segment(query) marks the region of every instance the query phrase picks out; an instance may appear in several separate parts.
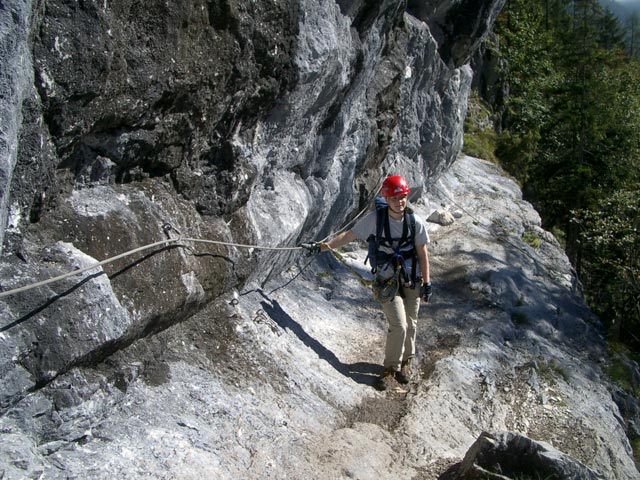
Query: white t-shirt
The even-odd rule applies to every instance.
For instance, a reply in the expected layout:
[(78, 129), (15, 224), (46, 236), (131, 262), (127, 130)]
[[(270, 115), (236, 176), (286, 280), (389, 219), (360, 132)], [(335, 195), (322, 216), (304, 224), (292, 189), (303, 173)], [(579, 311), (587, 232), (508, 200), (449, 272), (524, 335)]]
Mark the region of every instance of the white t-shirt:
[[(353, 226), (352, 230), (356, 235), (358, 239), (366, 241), (370, 235), (376, 235), (376, 211), (374, 210), (363, 217)], [(414, 213), (415, 223), (415, 245), (418, 246), (428, 244), (430, 240), (424, 223), (421, 218)], [(396, 220), (389, 215), (389, 224), (391, 237), (394, 239), (400, 239), (403, 231), (403, 224), (404, 220)], [(390, 278), (393, 274), (393, 269), (392, 265), (387, 264), (378, 269), (377, 274), (383, 278)], [(405, 261), (405, 269), (411, 277), (412, 261)], [(421, 276), (419, 264), (420, 263), (416, 262), (416, 277)], [(397, 247), (398, 242), (393, 241), (393, 246)]]

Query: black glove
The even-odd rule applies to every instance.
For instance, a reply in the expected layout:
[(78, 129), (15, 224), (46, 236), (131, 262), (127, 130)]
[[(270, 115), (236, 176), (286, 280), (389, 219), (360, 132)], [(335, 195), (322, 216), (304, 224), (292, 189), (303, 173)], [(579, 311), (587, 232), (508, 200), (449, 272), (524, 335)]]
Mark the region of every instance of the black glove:
[(426, 303), (428, 303), (432, 295), (432, 287), (431, 282), (426, 282), (428, 283), (424, 283), (421, 287), (420, 295), (423, 300)]
[(321, 249), (320, 244), (321, 243), (315, 242), (311, 243), (302, 243), (300, 247), (304, 248), (310, 252), (311, 254), (315, 254), (320, 253)]

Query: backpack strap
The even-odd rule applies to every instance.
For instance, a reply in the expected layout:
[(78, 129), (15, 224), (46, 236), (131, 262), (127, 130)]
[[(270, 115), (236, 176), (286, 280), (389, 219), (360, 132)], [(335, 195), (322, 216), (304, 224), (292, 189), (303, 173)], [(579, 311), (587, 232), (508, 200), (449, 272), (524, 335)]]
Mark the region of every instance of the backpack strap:
[[(393, 239), (390, 230), (388, 207), (377, 209), (376, 230), (377, 230), (376, 237), (379, 245), (384, 241), (391, 247)], [(403, 216), (403, 229), (401, 237), (398, 241), (400, 246), (407, 242), (409, 236), (414, 237), (415, 220), (413, 214), (411, 214), (411, 230), (407, 223), (407, 216)]]
[[(408, 208), (403, 218), (403, 228), (401, 237), (398, 241), (398, 246), (406, 245), (408, 242), (411, 246), (411, 268), (412, 272), (411, 277), (406, 279), (411, 281), (412, 285), (416, 286), (417, 276), (417, 255), (415, 245), (416, 224), (415, 215), (412, 209)], [(388, 246), (392, 246), (392, 238), (390, 230), (388, 207), (378, 208), (376, 212), (376, 245), (379, 246), (384, 241)]]
[(378, 246), (382, 243), (385, 238), (390, 239), (391, 238), (389, 221), (388, 211), (388, 207), (380, 207), (376, 209), (376, 241)]
[(409, 220), (410, 227), (410, 231), (408, 240), (410, 241), (412, 245), (415, 243), (415, 232), (416, 234), (415, 226), (416, 222), (415, 219), (415, 215), (412, 209), (409, 208), (405, 214), (405, 219), (408, 218)]
[(369, 260), (371, 267), (371, 273), (375, 274), (378, 269), (378, 255), (379, 247), (383, 239), (385, 228), (389, 237), (389, 233), (390, 227), (389, 227), (387, 206), (386, 202), (380, 199), (376, 199), (376, 233), (371, 235), (367, 238), (368, 246), (368, 254), (365, 260), (365, 265)]

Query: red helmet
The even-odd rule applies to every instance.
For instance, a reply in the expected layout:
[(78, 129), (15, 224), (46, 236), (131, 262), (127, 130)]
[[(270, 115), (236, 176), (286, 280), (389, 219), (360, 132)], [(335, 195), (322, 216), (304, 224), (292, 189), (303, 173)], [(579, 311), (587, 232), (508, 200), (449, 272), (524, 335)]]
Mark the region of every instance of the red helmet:
[(408, 195), (410, 192), (410, 188), (405, 178), (401, 176), (395, 175), (394, 176), (390, 176), (385, 179), (382, 185), (381, 192), (383, 197), (390, 197), (404, 195)]

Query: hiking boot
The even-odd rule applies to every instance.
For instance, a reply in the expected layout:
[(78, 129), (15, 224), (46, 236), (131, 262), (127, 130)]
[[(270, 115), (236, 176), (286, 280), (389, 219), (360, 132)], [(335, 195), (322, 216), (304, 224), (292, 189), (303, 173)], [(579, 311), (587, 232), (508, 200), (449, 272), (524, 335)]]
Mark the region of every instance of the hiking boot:
[(377, 390), (384, 391), (389, 389), (394, 378), (395, 371), (391, 368), (387, 367), (376, 381), (374, 385)]
[(410, 358), (402, 362), (400, 371), (395, 372), (395, 377), (398, 382), (402, 384), (406, 384), (409, 383), (410, 373), (410, 366), (411, 360)]

